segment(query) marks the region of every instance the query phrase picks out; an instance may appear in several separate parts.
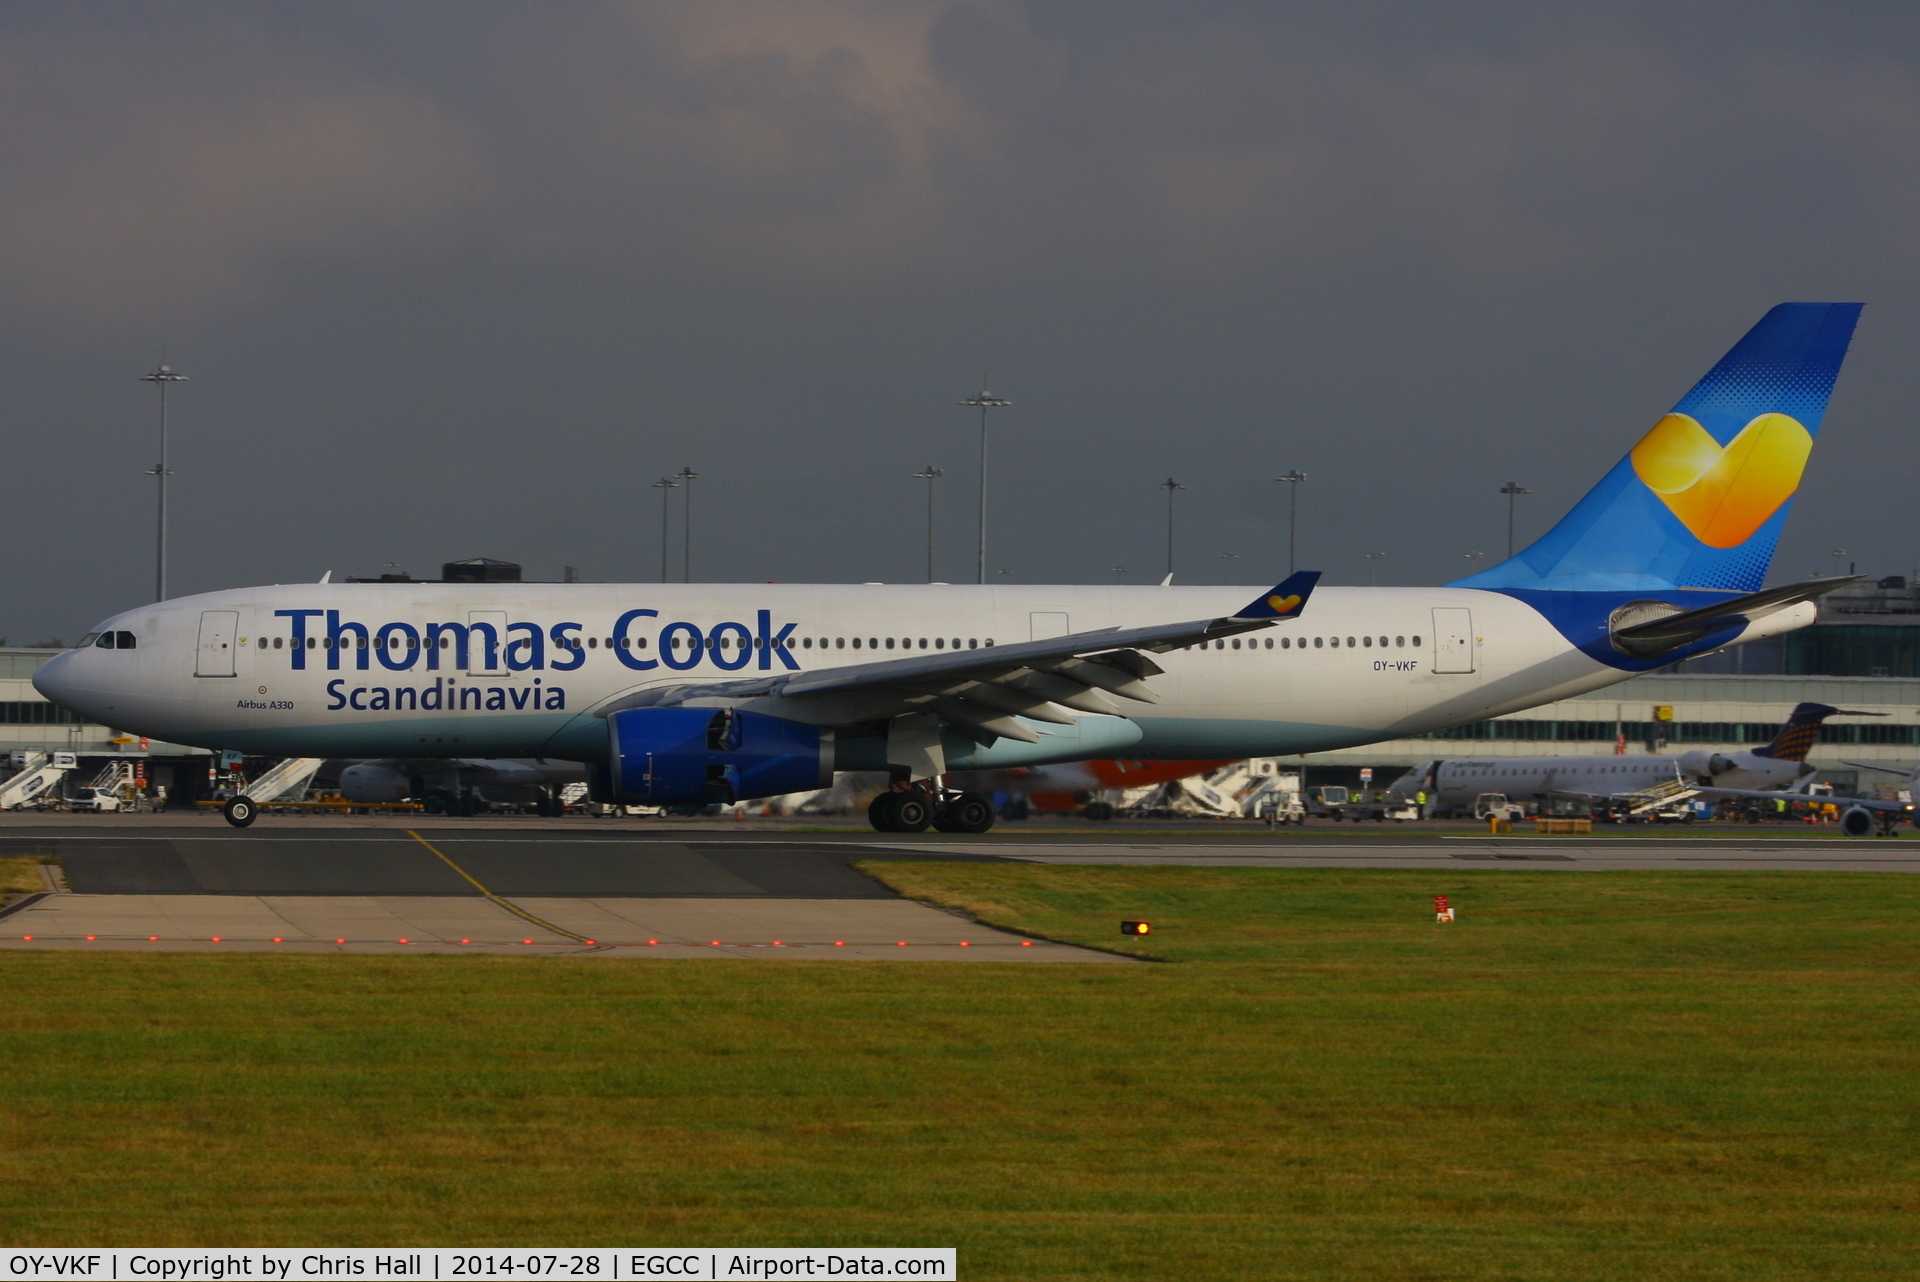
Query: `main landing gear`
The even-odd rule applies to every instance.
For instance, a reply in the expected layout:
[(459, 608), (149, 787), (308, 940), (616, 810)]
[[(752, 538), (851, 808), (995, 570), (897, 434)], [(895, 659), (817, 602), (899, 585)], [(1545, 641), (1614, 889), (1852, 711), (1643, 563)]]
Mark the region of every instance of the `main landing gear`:
[(870, 804), (868, 818), (875, 830), (883, 832), (921, 832), (931, 827), (942, 832), (965, 833), (985, 833), (993, 827), (996, 815), (990, 799), (975, 792), (934, 792), (918, 784), (906, 790), (883, 792)]

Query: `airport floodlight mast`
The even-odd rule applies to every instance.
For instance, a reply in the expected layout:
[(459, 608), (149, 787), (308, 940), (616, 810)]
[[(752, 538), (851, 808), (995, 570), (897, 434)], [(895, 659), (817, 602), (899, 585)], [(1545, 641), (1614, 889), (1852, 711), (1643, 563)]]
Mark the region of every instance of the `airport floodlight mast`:
[(1469, 560), (1470, 564), (1469, 575), (1477, 573), (1479, 560), (1485, 557), (1486, 553), (1482, 551), (1475, 551), (1462, 554), (1464, 558)]
[(978, 395), (957, 403), (963, 407), (977, 407), (981, 414), (979, 453), (977, 582), (984, 585), (987, 563), (987, 473), (988, 451), (988, 414), (991, 409), (1009, 407), (1011, 401), (995, 397), (985, 387), (987, 380), (983, 372), (982, 390)]
[(167, 535), (168, 531), (167, 478), (172, 474), (168, 468), (168, 425), (167, 388), (171, 382), (187, 381), (186, 376), (176, 374), (164, 363), (140, 380), (155, 384), (159, 390), (160, 433), (159, 440), (159, 462), (147, 474), (156, 476), (157, 483), (156, 601), (167, 600)]
[(934, 582), (935, 571), (934, 540), (935, 535), (934, 514), (934, 482), (944, 475), (943, 470), (930, 464), (923, 470), (912, 474), (912, 478), (927, 481), (926, 508), (927, 533), (926, 538), (927, 582)]
[(651, 488), (659, 489), (662, 493), (662, 530), (660, 550), (660, 581), (665, 584), (668, 580), (670, 492), (673, 488), (679, 488), (679, 482), (669, 477), (663, 477), (652, 484)]
[(1166, 572), (1169, 580), (1174, 572), (1174, 496), (1177, 491), (1187, 488), (1169, 476), (1159, 487), (1167, 491), (1166, 524)]
[(675, 478), (687, 491), (683, 499), (683, 581), (691, 583), (691, 515), (692, 483), (699, 475), (689, 467), (684, 466)]
[(1281, 476), (1274, 478), (1276, 482), (1287, 483), (1289, 487), (1289, 576), (1296, 571), (1297, 501), (1299, 484), (1307, 479), (1307, 474), (1294, 469)]
[(1520, 487), (1516, 481), (1510, 480), (1498, 491), (1508, 496), (1509, 500), (1507, 554), (1508, 559), (1513, 558), (1515, 547), (1515, 503), (1518, 496), (1532, 494), (1531, 490)]
[(1369, 586), (1377, 586), (1377, 562), (1386, 557), (1387, 553), (1383, 551), (1370, 551), (1363, 554), (1369, 562)]

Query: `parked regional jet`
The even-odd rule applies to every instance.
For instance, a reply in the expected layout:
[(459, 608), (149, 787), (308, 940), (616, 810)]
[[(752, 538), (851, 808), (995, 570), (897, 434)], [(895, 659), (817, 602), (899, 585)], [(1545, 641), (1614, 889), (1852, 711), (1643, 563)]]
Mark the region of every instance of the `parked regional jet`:
[[(1894, 836), (1893, 830), (1903, 819), (1920, 825), (1920, 812), (1916, 811), (1915, 799), (1920, 797), (1920, 766), (1898, 769), (1872, 763), (1848, 761), (1848, 765), (1907, 777), (1906, 799), (1848, 798), (1844, 799), (1824, 798), (1825, 802), (1846, 807), (1840, 816), (1840, 827), (1850, 837), (1866, 837), (1878, 824), (1880, 836)], [(1780, 801), (1781, 793), (1708, 786), (1697, 790), (1702, 795), (1730, 799)]]
[(1796, 629), (1814, 620), (1813, 598), (1852, 579), (1828, 579), (1763, 590), (1764, 576), (1861, 308), (1855, 303), (1777, 305), (1548, 534), (1509, 560), (1443, 588), (1324, 588), (1304, 572), (1265, 592), (1220, 587), (450, 584), (323, 584), (236, 589), (141, 606), (103, 622), (84, 644), (42, 665), (33, 680), (42, 694), (86, 718), (169, 741), (258, 754), (341, 757), (534, 757), (587, 762), (595, 796), (667, 805), (750, 798), (820, 787), (837, 770), (890, 770), (897, 781), (870, 816), (879, 829), (985, 831), (995, 816), (986, 798), (939, 785), (947, 772), (1095, 759), (1225, 759), (1322, 751), (1428, 732), (1582, 694), (1676, 660)]
[(1884, 712), (1851, 711), (1805, 701), (1796, 707), (1779, 733), (1764, 747), (1725, 754), (1696, 750), (1674, 755), (1653, 754), (1501, 758), (1430, 761), (1396, 780), (1388, 790), (1391, 797), (1406, 802), (1423, 790), (1443, 804), (1465, 804), (1486, 793), (1502, 793), (1513, 798), (1623, 798), (1678, 781), (1693, 789), (1717, 788), (1758, 792), (1789, 788), (1816, 773), (1805, 760), (1826, 718), (1833, 716), (1886, 716)]

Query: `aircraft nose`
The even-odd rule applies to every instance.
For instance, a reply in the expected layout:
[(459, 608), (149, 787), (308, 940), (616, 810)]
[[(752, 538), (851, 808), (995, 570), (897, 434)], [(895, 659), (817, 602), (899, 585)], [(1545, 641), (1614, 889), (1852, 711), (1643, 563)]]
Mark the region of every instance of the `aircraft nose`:
[(68, 700), (75, 691), (71, 672), (73, 651), (67, 651), (56, 655), (38, 667), (31, 677), (32, 686), (46, 699), (62, 706), (68, 706)]

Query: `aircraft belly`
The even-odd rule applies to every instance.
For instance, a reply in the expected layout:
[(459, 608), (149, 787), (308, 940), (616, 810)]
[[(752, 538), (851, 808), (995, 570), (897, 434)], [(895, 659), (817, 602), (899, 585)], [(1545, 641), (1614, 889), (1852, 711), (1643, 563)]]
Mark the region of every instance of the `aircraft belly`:
[(179, 741), (261, 755), (399, 757), (480, 756), (538, 756), (551, 735), (572, 718), (569, 713), (521, 715), (460, 715), (300, 725), (229, 724)]

